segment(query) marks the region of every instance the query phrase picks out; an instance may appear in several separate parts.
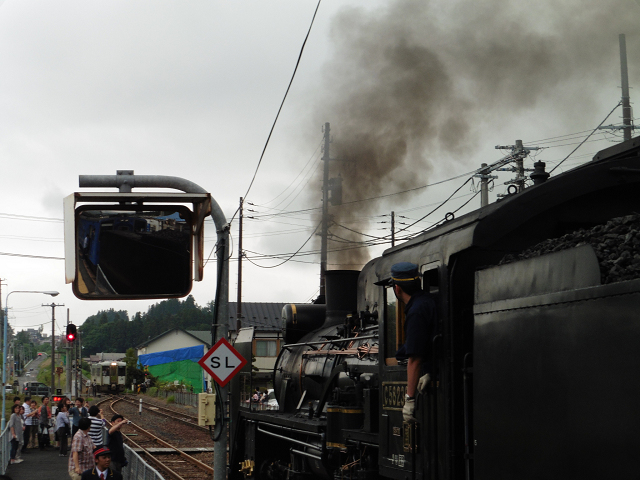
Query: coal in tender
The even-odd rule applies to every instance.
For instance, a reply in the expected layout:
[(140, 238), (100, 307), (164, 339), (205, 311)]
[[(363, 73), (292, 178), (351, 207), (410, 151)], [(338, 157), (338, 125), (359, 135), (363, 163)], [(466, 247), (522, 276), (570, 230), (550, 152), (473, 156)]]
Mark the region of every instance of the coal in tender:
[(605, 224), (598, 225), (590, 229), (580, 229), (558, 238), (548, 239), (516, 255), (508, 254), (502, 260), (500, 264), (531, 258), (587, 244), (591, 245), (594, 249), (599, 262), (601, 274), (601, 280), (603, 284), (611, 283), (640, 278), (640, 213), (611, 219)]

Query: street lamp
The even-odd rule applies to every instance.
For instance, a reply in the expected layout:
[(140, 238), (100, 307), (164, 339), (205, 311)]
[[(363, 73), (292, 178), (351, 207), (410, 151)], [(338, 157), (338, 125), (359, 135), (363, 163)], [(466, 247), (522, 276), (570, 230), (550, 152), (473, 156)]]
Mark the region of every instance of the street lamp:
[(57, 296), (60, 293), (56, 291), (12, 291), (7, 294), (5, 302), (4, 321), (3, 330), (4, 334), (3, 339), (2, 386), (2, 418), (1, 420), (0, 431), (4, 431), (6, 422), (6, 409), (5, 411), (6, 403), (6, 371), (7, 349), (8, 321), (8, 298), (13, 293), (32, 293), (49, 295), (53, 297)]

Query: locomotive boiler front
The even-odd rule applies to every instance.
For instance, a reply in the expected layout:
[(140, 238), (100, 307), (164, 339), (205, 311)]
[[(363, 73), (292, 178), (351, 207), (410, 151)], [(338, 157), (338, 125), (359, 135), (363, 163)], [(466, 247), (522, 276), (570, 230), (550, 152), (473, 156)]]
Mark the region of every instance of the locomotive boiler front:
[[(357, 354), (357, 348), (367, 348), (367, 341), (359, 341), (358, 335), (362, 336), (357, 328), (357, 284), (359, 272), (348, 270), (326, 271), (326, 306), (311, 305), (303, 306), (288, 305), (282, 310), (285, 321), (285, 338), (297, 339), (298, 343), (290, 344), (284, 347), (276, 363), (274, 373), (274, 389), (282, 412), (294, 412), (300, 403), (306, 408), (321, 409), (327, 398), (327, 385), (329, 381), (339, 387), (343, 383), (352, 385), (354, 381), (348, 378), (349, 364), (377, 363), (377, 358)], [(305, 317), (293, 322), (293, 312), (303, 313)], [(308, 333), (301, 331), (305, 327), (310, 329), (317, 327)], [(345, 350), (356, 352), (354, 355), (346, 354)], [(327, 310), (321, 318), (323, 307)], [(313, 307), (306, 310), (300, 307)]]

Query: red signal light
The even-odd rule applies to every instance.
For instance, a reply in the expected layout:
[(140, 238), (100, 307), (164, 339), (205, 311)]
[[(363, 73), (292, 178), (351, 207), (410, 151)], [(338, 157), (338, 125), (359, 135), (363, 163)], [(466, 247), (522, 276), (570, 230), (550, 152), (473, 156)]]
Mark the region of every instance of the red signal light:
[(68, 342), (72, 342), (75, 340), (77, 333), (77, 329), (75, 325), (73, 324), (69, 324), (67, 325), (66, 334), (66, 339)]

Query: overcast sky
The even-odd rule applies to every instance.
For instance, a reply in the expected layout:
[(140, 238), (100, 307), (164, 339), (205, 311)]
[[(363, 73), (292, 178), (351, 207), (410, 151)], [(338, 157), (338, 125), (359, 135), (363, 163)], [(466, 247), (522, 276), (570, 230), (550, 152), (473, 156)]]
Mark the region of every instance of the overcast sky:
[[(343, 175), (345, 202), (386, 195), (383, 199), (352, 203), (334, 209), (333, 248), (345, 246), (341, 239), (362, 240), (347, 229), (378, 237), (388, 235), (388, 213), (393, 210), (411, 224), (465, 181), (467, 177), (402, 195), (389, 195), (464, 174), (503, 156), (494, 145), (508, 145), (521, 138), (527, 145), (548, 147), (534, 157), (555, 167), (614, 108), (620, 97), (619, 33), (626, 33), (631, 87), (640, 84), (640, 0), (578, 1), (421, 1), (323, 0), (289, 95), (247, 201), (253, 204), (244, 225), (244, 248), (255, 263), (267, 267), (281, 262), (255, 256), (295, 252), (309, 237), (319, 221), (318, 209), (292, 215), (281, 212), (319, 208), (322, 125), (330, 121), (333, 135), (332, 154), (350, 161), (332, 165), (332, 176)], [(92, 302), (77, 300), (64, 280), (63, 255), (62, 198), (78, 190), (79, 174), (115, 174), (117, 169), (133, 169), (136, 174), (182, 176), (209, 190), (230, 219), (248, 187), (294, 67), (317, 4), (316, 0), (226, 1), (16, 1), (0, 1), (0, 272), (3, 307), (8, 292), (19, 290), (58, 290), (57, 329), (60, 333), (69, 307), (71, 320), (78, 324), (102, 308), (145, 311), (152, 301)], [(243, 301), (306, 302), (318, 295), (319, 254), (299, 256), (277, 268), (263, 268), (244, 262)], [(17, 293), (10, 296), (10, 322), (17, 330), (43, 325), (50, 334), (51, 297)], [(596, 151), (619, 141), (619, 133), (599, 132), (555, 172), (589, 161)], [(329, 268), (355, 268), (383, 251), (384, 245), (329, 256)], [(215, 291), (215, 263), (211, 262), (192, 293), (201, 306), (212, 299)], [(446, 207), (409, 230), (414, 234), (462, 205), (474, 194), (466, 185)], [(237, 220), (232, 225), (234, 249), (230, 280), (230, 300), (235, 301), (237, 282)], [(501, 173), (490, 198), (504, 192), (510, 173)], [(212, 249), (216, 233), (209, 221), (206, 248)], [(314, 238), (301, 252), (317, 251), (319, 242)], [(620, 108), (605, 123), (620, 123)], [(480, 206), (477, 196), (467, 208)]]

